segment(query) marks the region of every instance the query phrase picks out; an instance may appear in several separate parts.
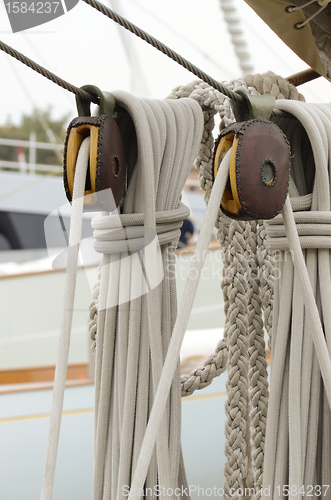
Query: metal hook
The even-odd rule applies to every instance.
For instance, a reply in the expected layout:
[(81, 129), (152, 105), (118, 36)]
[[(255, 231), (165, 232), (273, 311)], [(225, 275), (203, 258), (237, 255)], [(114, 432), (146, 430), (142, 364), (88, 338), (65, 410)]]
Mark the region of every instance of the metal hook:
[[(93, 85), (85, 85), (80, 88), (86, 91), (95, 96), (99, 99), (100, 115), (112, 116), (114, 111), (115, 105), (116, 104), (115, 99), (112, 94), (108, 92), (102, 91), (97, 87)], [(79, 116), (91, 116), (90, 105), (91, 105), (91, 101), (80, 96), (76, 95), (76, 103)]]
[(245, 99), (238, 102), (230, 99), (230, 104), (234, 114), (237, 122), (241, 122), (250, 120), (255, 119), (269, 120), (275, 104), (275, 99), (272, 95), (268, 94), (260, 95), (255, 95), (249, 94), (241, 90), (235, 91)]

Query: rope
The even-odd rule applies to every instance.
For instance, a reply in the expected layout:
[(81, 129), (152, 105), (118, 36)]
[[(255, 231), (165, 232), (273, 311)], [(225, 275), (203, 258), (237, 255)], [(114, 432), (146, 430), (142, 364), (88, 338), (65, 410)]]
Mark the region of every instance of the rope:
[(0, 41), (0, 49), (11, 56), (32, 69), (41, 75), (68, 91), (80, 96), (81, 97), (97, 104), (99, 103), (96, 97), (85, 91), (69, 83), (43, 67), (15, 49), (5, 44), (4, 42)]
[[(161, 42), (156, 39), (118, 14), (96, 0), (83, 0), (89, 5), (116, 22), (123, 27), (153, 46), (186, 69), (200, 78), (215, 89), (229, 98), (239, 102), (243, 102), (243, 97), (233, 92), (225, 85), (220, 83)], [(43, 76), (65, 89), (91, 102), (98, 104), (98, 99), (89, 93), (67, 82), (45, 68), (30, 59), (13, 48), (0, 41), (0, 49), (18, 60)], [(280, 110), (274, 110), (272, 115), (290, 117), (288, 114)]]
[(258, 252), (257, 251), (259, 242), (256, 222), (252, 222), (246, 225), (246, 229), (248, 229), (248, 236), (245, 233), (247, 261), (249, 263), (248, 290), (248, 329), (249, 361), (250, 365), (249, 372), (250, 400), (250, 405), (251, 411), (250, 416), (252, 431), (252, 439), (253, 443), (252, 458), (254, 466), (254, 485), (256, 493), (256, 499), (260, 500), (263, 477), (263, 469), (264, 449), (268, 402), (268, 389), (266, 351), (262, 315), (262, 300), (260, 291), (261, 283), (258, 270), (259, 266)]
[[(105, 262), (111, 262), (111, 268), (102, 268), (101, 274), (98, 321), (98, 332), (96, 338), (96, 446), (93, 489), (93, 498), (122, 498), (123, 488), (131, 483), (131, 477), (138, 465), (138, 458), (147, 423), (171, 335), (176, 299), (167, 268), (169, 252), (179, 237), (179, 228), (188, 211), (181, 204), (176, 208), (182, 188), (194, 157), (202, 133), (201, 112), (199, 106), (191, 101), (183, 101), (182, 106), (174, 106), (175, 103), (138, 100), (124, 93), (115, 92), (115, 98), (133, 119), (138, 141), (138, 161), (133, 171), (123, 209), (124, 213), (117, 217), (113, 215), (96, 217), (93, 221), (96, 249), (104, 254)], [(162, 430), (158, 435), (155, 453), (146, 473), (146, 486), (154, 489), (157, 484), (175, 489), (178, 485), (179, 470), (181, 466), (180, 439), (180, 402), (178, 360), (176, 360), (177, 371), (166, 410), (162, 417)], [(164, 264), (164, 278), (161, 285), (155, 288), (153, 281), (158, 274), (155, 258), (145, 246), (144, 267), (144, 278), (137, 252), (129, 258), (128, 251), (132, 254), (144, 246), (144, 229), (156, 228)], [(118, 230), (112, 231), (118, 225), (125, 228), (121, 235)], [(114, 234), (117, 241), (111, 241)]]
[(221, 8), (224, 14), (224, 19), (227, 25), (227, 28), (230, 35), (232, 44), (234, 47), (236, 55), (238, 59), (240, 68), (243, 74), (248, 74), (254, 71), (253, 65), (251, 61), (249, 52), (248, 48), (241, 25), (240, 18), (233, 0), (220, 0)]
[(291, 172), (290, 198), (286, 202), (282, 215), (265, 224), (266, 234), (266, 247), (278, 251), (278, 265), (279, 275), (276, 281), (273, 334), (272, 369), (265, 452), (265, 463), (263, 487), (270, 487), (271, 496), (279, 496), (278, 485), (292, 484), (289, 498), (300, 498), (307, 495), (307, 489), (317, 490), (322, 485), (330, 485), (330, 422), (331, 392), (330, 327), (331, 323), (330, 304), (331, 297), (330, 276), (330, 243), (329, 239), (330, 211), (329, 165), (331, 137), (330, 131), (331, 107), (325, 103), (323, 107), (286, 101), (281, 101), (275, 105), (290, 111), (297, 118), (297, 122), (289, 124), (284, 121), (279, 125), (286, 131), (295, 154)]
[[(127, 139), (131, 153), (137, 150), (138, 160), (133, 153), (128, 166), (128, 188), (121, 213), (103, 214), (93, 219), (94, 235), (96, 239), (96, 250), (103, 253), (103, 264), (100, 268), (100, 294), (98, 302), (98, 324), (96, 339), (95, 412), (95, 442), (93, 499), (122, 498), (124, 488), (131, 484), (132, 476), (139, 468), (141, 447), (153, 405), (154, 394), (158, 385), (176, 317), (176, 287), (169, 270), (169, 264), (173, 263), (173, 251), (176, 247), (183, 218), (188, 216), (188, 209), (179, 202), (181, 192), (197, 151), (203, 128), (201, 107), (191, 99), (178, 101), (157, 101), (139, 100), (122, 91), (113, 94), (122, 107), (117, 118), (121, 131)], [(180, 445), (180, 426), (181, 416), (179, 355), (171, 360), (175, 367), (169, 384), (170, 394), (164, 401), (166, 408), (160, 414), (161, 428), (157, 435), (155, 448), (153, 444), (143, 482), (154, 491), (157, 484), (172, 489), (187, 488)], [(56, 451), (60, 426), (61, 412), (55, 412), (49, 434), (54, 457), (50, 468), (48, 459), (43, 486), (42, 500), (50, 500), (54, 476)], [(57, 384), (54, 408), (63, 400), (63, 384)], [(66, 355), (62, 351), (58, 366), (66, 366)], [(87, 165), (87, 158), (85, 164), (78, 163), (76, 169), (85, 172)], [(73, 295), (66, 303), (66, 309), (72, 311)], [(157, 257), (161, 253), (162, 270)], [(162, 493), (159, 498), (166, 499)], [(71, 282), (75, 278), (70, 274)]]
[(87, 166), (89, 155), (89, 138), (87, 138), (79, 151), (77, 161), (77, 168), (75, 174), (69, 242), (63, 308), (63, 312), (60, 330), (60, 338), (58, 354), (54, 379), (54, 384), (48, 440), (41, 495), (41, 500), (51, 500), (55, 471), (60, 430), (67, 368), (68, 361), (74, 301), (76, 281), (78, 253), (81, 236), (83, 204)]
[[(117, 91), (114, 96), (124, 109), (129, 110), (136, 128), (141, 155), (135, 168), (129, 167), (129, 187), (122, 214), (103, 215), (93, 220), (97, 250), (104, 254), (99, 283), (94, 290), (91, 312), (92, 332), (96, 346), (95, 460), (93, 500), (121, 497), (124, 485), (131, 484), (129, 499), (138, 499), (144, 484), (149, 488), (156, 484), (172, 488), (185, 484), (178, 421), (180, 403), (178, 358), (215, 219), (219, 240), (223, 246), (223, 289), (227, 319), (223, 339), (204, 367), (182, 380), (182, 393), (192, 393), (195, 388), (207, 385), (215, 374), (223, 371), (226, 363), (229, 370), (226, 431), (225, 497), (243, 498), (241, 491), (254, 486), (259, 499), (261, 495), (261, 485), (277, 498), (279, 485), (291, 484), (290, 500), (302, 496), (298, 488), (330, 483), (331, 336), (330, 283), (330, 199), (328, 169), (328, 149), (331, 142), (331, 107), (308, 106), (299, 102), (279, 101), (276, 105), (301, 120), (276, 119), (295, 151), (291, 168), (290, 194), (295, 216), (288, 198), (281, 216), (258, 229), (254, 223), (229, 222), (218, 209), (228, 175), (230, 151), (223, 161), (212, 189), (206, 190), (207, 211), (194, 257), (177, 319), (174, 282), (162, 279), (162, 285), (153, 287), (150, 278), (158, 275), (158, 267), (145, 245), (149, 230), (153, 232), (152, 242), (158, 237), (163, 259), (163, 271), (167, 277), (166, 255), (173, 262), (172, 251), (185, 210), (179, 203), (181, 189), (196, 152), (202, 129), (200, 106), (203, 110), (205, 126), (198, 158), (204, 185), (209, 186), (211, 149), (210, 130), (215, 112), (222, 110), (222, 127), (231, 119), (227, 101), (205, 84), (196, 81), (190, 86), (176, 89), (172, 97), (191, 96), (188, 100), (154, 102), (135, 99)], [(70, 312), (65, 316), (56, 381), (42, 496), (42, 500), (50, 500), (54, 476), (70, 335)], [(261, 312), (264, 305), (263, 287), (268, 288), (273, 324), (272, 347), (273, 363), (269, 417), (265, 434), (268, 390)], [(281, 260), (274, 266), (279, 275), (272, 285), (271, 272), (267, 273), (264, 286), (255, 266), (267, 254), (272, 265), (270, 249), (280, 249)], [(270, 86), (275, 91), (272, 74), (256, 79), (260, 90)], [(66, 308), (72, 311), (75, 278), (70, 276)], [(145, 267), (141, 267), (139, 251), (145, 248)], [(129, 122), (119, 114), (119, 125), (126, 128)], [(160, 167), (163, 161), (174, 167), (174, 172)], [(284, 256), (288, 248), (292, 252), (293, 263)], [(169, 145), (173, 140), (178, 146), (177, 155)], [(72, 260), (67, 271), (74, 271), (76, 265)], [(290, 95), (290, 89), (283, 87), (280, 93)], [(251, 451), (251, 418), (252, 422), (253, 451)], [(244, 81), (237, 81), (235, 85), (245, 87)], [(272, 312), (273, 286), (276, 294)], [(312, 143), (311, 152), (307, 146), (307, 138)], [(174, 135), (174, 117), (178, 128)], [(78, 188), (83, 191), (83, 180)]]
[(247, 315), (248, 301), (248, 279), (249, 271), (245, 253), (245, 223), (240, 221), (233, 221), (229, 228), (229, 238), (233, 249), (229, 256), (229, 265), (226, 270), (231, 278), (227, 291), (229, 302), (227, 313), (226, 332), (228, 351), (228, 362), (227, 366), (228, 376), (226, 387), (228, 396), (225, 407), (226, 418), (225, 429), (225, 449), (226, 461), (224, 469), (225, 478), (224, 487), (224, 496), (228, 499), (232, 498), (239, 499), (240, 495), (236, 492), (253, 486), (247, 483), (248, 475), (248, 465), (250, 434), (249, 413), (248, 376), (248, 319)]
[(198, 77), (220, 92), (224, 93), (228, 97), (238, 102), (242, 101), (242, 97), (236, 94), (207, 74), (173, 50), (149, 34), (126, 19), (96, 0), (84, 0), (84, 2), (97, 10), (149, 44)]
[[(214, 354), (206, 360), (204, 368), (195, 370), (187, 377), (193, 389), (207, 385), (209, 372), (207, 366), (211, 364), (210, 373), (223, 373), (227, 361), (230, 370), (229, 375), (226, 430), (227, 440), (226, 444), (225, 487), (225, 496), (233, 498), (229, 487), (249, 487), (252, 482), (250, 440), (248, 408), (250, 408), (253, 446), (252, 454), (254, 477), (254, 487), (257, 499), (261, 498), (261, 487), (263, 483), (263, 467), (268, 399), (267, 364), (265, 358), (265, 344), (262, 326), (261, 307), (263, 311), (265, 325), (271, 344), (271, 331), (274, 303), (274, 286), (277, 270), (275, 258), (265, 245), (266, 231), (263, 225), (240, 223), (227, 219), (220, 210), (216, 224), (217, 236), (223, 252), (223, 276), (222, 285), (224, 300), (224, 309), (227, 320), (222, 341), (218, 345), (216, 351), (220, 350), (221, 354), (218, 370), (213, 367)], [(221, 130), (235, 120), (228, 99), (220, 94), (203, 82), (196, 81), (183, 87), (177, 87), (169, 97), (174, 98), (189, 97), (198, 101), (204, 112), (205, 126), (196, 164), (199, 170), (200, 184), (205, 191), (205, 199), (208, 204), (212, 189), (212, 162), (214, 117), (217, 111), (221, 118)], [(254, 94), (271, 93), (277, 99), (289, 99), (304, 100), (295, 87), (279, 76), (269, 72), (262, 75), (250, 75), (227, 84), (232, 90), (243, 88)], [(248, 362), (250, 366), (249, 372), (250, 400), (247, 391), (247, 386), (243, 378), (247, 376)], [(239, 377), (242, 393), (238, 389), (235, 382), (234, 373)], [(228, 348), (237, 352), (237, 358), (230, 356), (228, 361)], [(239, 431), (233, 423), (234, 414), (240, 423)], [(241, 238), (241, 246), (233, 238), (234, 234)], [(247, 298), (241, 296), (245, 291), (251, 302), (246, 304)], [(238, 284), (237, 288), (232, 285), (235, 278)], [(240, 346), (235, 343), (240, 338)], [(237, 312), (231, 316), (231, 311)], [(232, 394), (237, 394), (237, 400)]]
[(190, 270), (195, 272), (189, 273), (182, 300), (164, 364), (159, 384), (155, 395), (154, 402), (147, 429), (143, 440), (135, 473), (133, 477), (129, 500), (134, 500), (139, 498), (138, 492), (143, 486), (155, 443), (157, 434), (160, 428), (161, 419), (164, 411), (171, 384), (175, 371), (181, 345), (186, 329), (198, 284), (203, 266), (206, 250), (210, 241), (214, 225), (215, 218), (219, 208), (219, 203), (225, 187), (229, 169), (230, 153), (227, 153), (219, 170), (216, 180), (213, 192), (210, 199), (204, 219), (204, 223), (201, 231), (193, 259), (192, 260)]
[[(205, 198), (208, 203), (212, 184), (212, 153), (214, 140), (212, 132), (214, 128), (214, 115), (218, 111), (222, 119), (221, 126), (228, 126), (234, 119), (228, 99), (203, 82), (196, 81), (185, 86), (174, 89), (169, 98), (178, 98), (189, 97), (197, 101), (203, 110), (204, 118), (204, 131), (196, 162), (197, 167), (200, 171), (200, 185), (206, 191)], [(271, 335), (275, 266), (275, 261), (271, 252), (264, 247), (265, 231), (264, 225), (260, 225), (256, 238), (259, 238), (258, 243), (252, 243), (253, 248), (257, 247), (257, 253), (259, 274), (258, 278), (261, 288), (261, 298), (265, 325), (270, 340)], [(209, 356), (201, 367), (197, 367), (189, 374), (181, 375), (181, 393), (183, 397), (190, 395), (195, 391), (206, 387), (211, 384), (212, 380), (225, 371), (227, 362), (227, 348), (225, 337), (217, 345), (214, 353)], [(225, 84), (234, 89), (244, 88), (256, 94), (258, 88), (261, 93), (272, 93), (276, 99), (283, 99), (285, 94), (287, 98), (303, 100), (303, 97), (294, 86), (278, 75), (269, 72), (263, 75), (247, 75), (244, 80), (238, 80)], [(228, 294), (227, 287), (231, 283), (232, 277), (227, 271), (231, 254), (229, 235), (229, 221), (220, 210), (217, 224), (218, 230), (218, 239), (223, 251), (223, 267), (224, 277), (222, 285), (225, 307), (225, 315), (228, 316)], [(93, 350), (95, 350), (95, 341), (97, 329), (98, 307), (98, 300), (100, 281), (98, 280), (93, 291), (93, 297), (90, 306), (90, 320), (89, 327)], [(251, 251), (251, 259), (256, 259), (255, 253)], [(258, 344), (264, 341), (258, 334), (259, 339)], [(261, 410), (263, 414), (267, 410)], [(263, 352), (262, 344), (260, 348)]]

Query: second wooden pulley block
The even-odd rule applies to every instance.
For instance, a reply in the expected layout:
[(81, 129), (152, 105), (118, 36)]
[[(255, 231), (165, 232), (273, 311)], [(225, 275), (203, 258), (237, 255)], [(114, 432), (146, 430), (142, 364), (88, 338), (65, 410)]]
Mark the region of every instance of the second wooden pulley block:
[(213, 160), (213, 175), (215, 179), (219, 166), (227, 151), (232, 147), (229, 176), (221, 204), (222, 211), (230, 218), (241, 220), (271, 219), (279, 213), (284, 205), (288, 190), (290, 163), (290, 147), (285, 135), (275, 123), (257, 118), (243, 122), (235, 122), (221, 132), (215, 144)]

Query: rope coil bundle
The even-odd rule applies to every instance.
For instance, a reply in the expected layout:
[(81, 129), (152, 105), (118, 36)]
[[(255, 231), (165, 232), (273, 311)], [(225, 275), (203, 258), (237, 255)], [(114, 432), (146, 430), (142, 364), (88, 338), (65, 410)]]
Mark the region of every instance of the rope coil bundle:
[[(226, 404), (227, 421), (225, 430), (226, 438), (225, 452), (226, 456), (224, 494), (226, 499), (243, 498), (237, 492), (253, 486), (256, 493), (256, 499), (260, 499), (263, 483), (263, 468), (268, 399), (267, 366), (263, 322), (269, 336), (270, 346), (272, 329), (275, 267), (275, 258), (265, 245), (266, 231), (262, 224), (227, 219), (220, 209), (216, 223), (217, 237), (223, 251), (223, 279), (222, 284), (226, 321), (223, 338), (216, 347), (216, 353), (206, 360), (205, 365), (219, 356), (223, 363), (214, 373), (220, 374), (227, 368), (229, 375), (227, 384), (228, 400)], [(198, 101), (204, 113), (205, 127), (196, 164), (199, 171), (200, 184), (205, 193), (205, 199), (208, 204), (213, 186), (213, 158), (214, 138), (212, 133), (215, 125), (214, 116), (219, 113), (221, 120), (220, 127), (221, 131), (235, 121), (228, 98), (201, 81), (195, 81), (188, 85), (174, 89), (169, 98), (189, 97)], [(303, 101), (303, 97), (294, 86), (272, 72), (261, 75), (249, 75), (229, 83), (223, 83), (232, 91), (246, 89), (254, 95), (269, 93), (277, 99), (293, 99)], [(192, 380), (202, 369), (193, 371), (188, 377)], [(251, 433), (253, 441), (252, 456), (251, 455)], [(237, 415), (236, 419), (231, 417)]]
[[(94, 235), (96, 239), (96, 250), (104, 254), (101, 273), (96, 342), (96, 435), (93, 493), (94, 499), (122, 498), (125, 488), (130, 488), (136, 468), (142, 442), (169, 342), (176, 314), (176, 289), (169, 272), (169, 263), (173, 264), (172, 252), (179, 237), (179, 229), (188, 211), (179, 201), (182, 188), (195, 157), (202, 133), (202, 119), (200, 107), (191, 100), (184, 100), (180, 106), (170, 101), (144, 101), (120, 92), (115, 92), (116, 102), (132, 116), (137, 137), (132, 134), (128, 148), (131, 152), (137, 139), (137, 164), (133, 170), (121, 215), (101, 215), (93, 219)], [(177, 361), (176, 373), (156, 444), (156, 449), (146, 477), (146, 488), (154, 489), (158, 484), (172, 489), (185, 486), (180, 446), (180, 403), (179, 366)], [(155, 237), (157, 233), (161, 260), (155, 264)], [(154, 236), (146, 238), (146, 230), (154, 229)]]
[(272, 352), (272, 368), (265, 457), (264, 487), (269, 487), (271, 498), (283, 494), (283, 485), (290, 485), (289, 498), (301, 498), (308, 495), (311, 489), (315, 494), (330, 498), (327, 486), (330, 482), (330, 409), (331, 405), (330, 318), (331, 289), (330, 284), (330, 178), (331, 105), (298, 104), (294, 102), (279, 102), (276, 106), (291, 112), (298, 120), (290, 122), (282, 120), (281, 126), (292, 144), (295, 155), (292, 163), (290, 188), (289, 192), (294, 216), (289, 222), (290, 205), (284, 215), (266, 223), (266, 247), (277, 251), (277, 265), (278, 277), (276, 284)]

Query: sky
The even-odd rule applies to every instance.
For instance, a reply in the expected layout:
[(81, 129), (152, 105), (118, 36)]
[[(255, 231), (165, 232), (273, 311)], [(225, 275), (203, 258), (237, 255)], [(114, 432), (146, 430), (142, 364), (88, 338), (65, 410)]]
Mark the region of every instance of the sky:
[[(142, 97), (165, 98), (175, 86), (188, 83), (196, 77), (141, 40), (134, 36), (82, 1), (68, 13), (46, 24), (18, 33), (12, 34), (3, 1), (0, 0), (0, 39), (66, 80), (77, 86), (92, 84), (106, 91), (121, 89)], [(241, 72), (222, 13), (219, 0), (113, 0), (113, 7), (119, 3), (122, 15), (172, 48), (219, 81), (229, 80), (241, 76)], [(60, 88), (1, 51), (0, 56), (0, 126), (10, 119), (12, 123), (17, 124), (22, 113), (30, 114), (34, 106), (42, 109), (52, 106), (52, 117), (58, 118), (68, 114), (70, 120), (77, 115), (74, 95)], [(235, 0), (255, 72), (273, 71), (285, 77), (307, 67), (258, 17), (243, 0)], [(326, 102), (330, 100), (331, 83), (321, 78), (299, 88), (309, 102)], [(131, 56), (136, 66), (133, 70), (122, 42), (123, 31), (132, 47)], [(102, 0), (106, 5), (111, 6), (111, 0)]]

